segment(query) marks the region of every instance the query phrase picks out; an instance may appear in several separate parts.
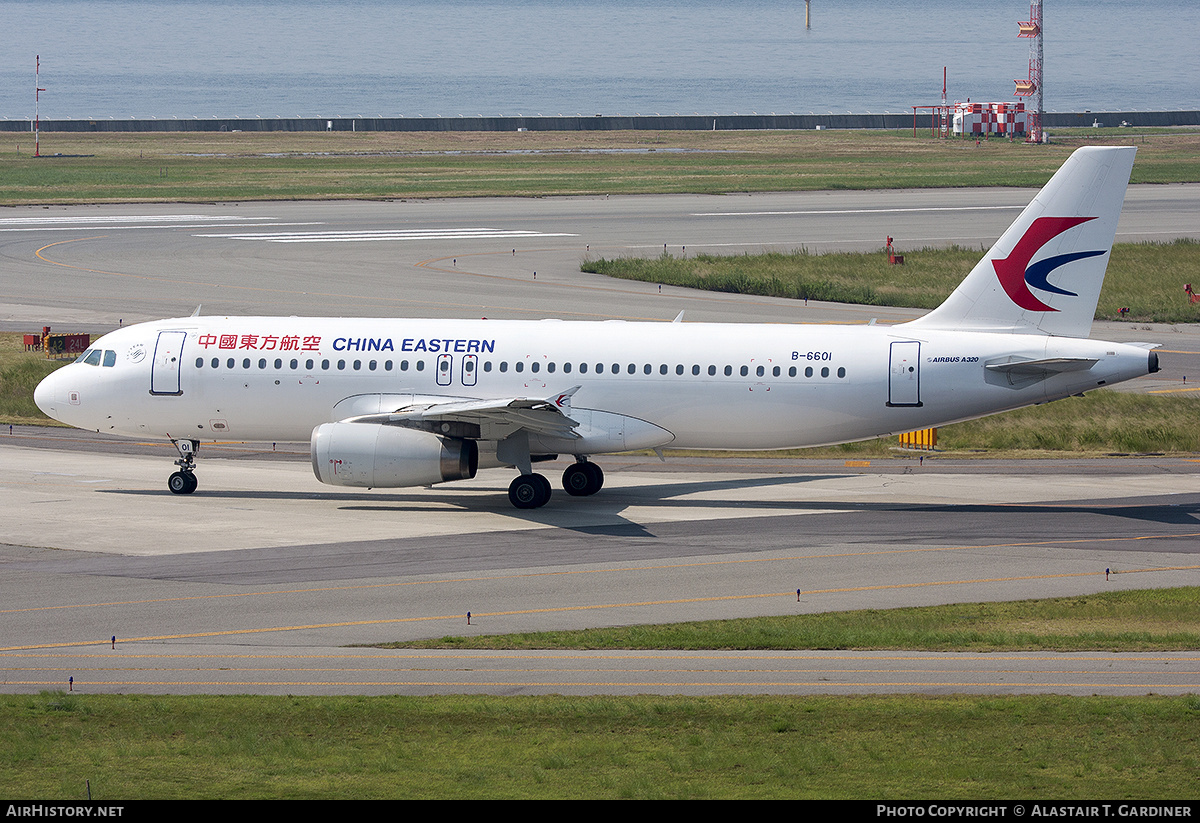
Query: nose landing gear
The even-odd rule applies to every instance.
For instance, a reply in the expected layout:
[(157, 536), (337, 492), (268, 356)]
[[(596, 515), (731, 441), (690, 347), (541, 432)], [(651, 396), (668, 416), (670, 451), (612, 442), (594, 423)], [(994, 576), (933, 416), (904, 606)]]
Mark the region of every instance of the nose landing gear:
[(175, 463), (179, 470), (171, 474), (168, 480), (168, 489), (174, 494), (191, 494), (198, 488), (198, 481), (194, 474), (195, 464), (195, 456), (198, 451), (200, 444), (197, 440), (173, 440), (172, 443), (178, 450), (180, 457)]

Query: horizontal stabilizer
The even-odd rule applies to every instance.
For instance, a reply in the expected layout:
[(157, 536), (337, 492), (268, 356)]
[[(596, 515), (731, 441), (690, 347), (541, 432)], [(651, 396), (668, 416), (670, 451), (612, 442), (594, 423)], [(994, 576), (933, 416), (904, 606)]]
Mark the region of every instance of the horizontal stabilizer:
[(1098, 362), (1098, 358), (1083, 358), (1060, 357), (1035, 360), (1011, 360), (1007, 362), (989, 363), (985, 367), (988, 371), (1024, 377), (1045, 376), (1067, 372), (1082, 371), (1089, 369)]

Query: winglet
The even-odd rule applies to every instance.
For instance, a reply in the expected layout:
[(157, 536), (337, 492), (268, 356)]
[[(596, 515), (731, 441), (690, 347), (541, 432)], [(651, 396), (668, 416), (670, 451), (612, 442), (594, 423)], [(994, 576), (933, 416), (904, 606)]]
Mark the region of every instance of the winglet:
[(549, 399), (546, 401), (561, 411), (563, 415), (569, 417), (571, 410), (571, 398), (582, 386), (577, 385)]

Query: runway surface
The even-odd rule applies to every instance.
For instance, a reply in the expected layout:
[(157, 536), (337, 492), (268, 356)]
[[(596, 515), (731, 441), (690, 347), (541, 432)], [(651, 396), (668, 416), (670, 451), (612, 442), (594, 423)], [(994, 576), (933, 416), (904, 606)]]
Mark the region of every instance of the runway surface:
[[(1064, 595), (1200, 583), (1200, 463), (1154, 457), (1013, 463), (908, 459), (882, 462), (602, 458), (608, 482), (598, 497), (578, 500), (559, 492), (546, 508), (522, 513), (508, 506), (504, 470), (433, 489), (341, 492), (313, 479), (305, 444), (205, 447), (197, 495), (177, 499), (163, 489), (175, 455), (167, 446), (108, 440), (82, 432), (18, 427), (0, 435), (0, 486), (4, 494), (0, 663), (6, 691), (73, 687), (88, 691), (323, 693), (757, 693), (947, 692), (1178, 693), (1200, 685), (1196, 655), (946, 655), (814, 653), (419, 653), (345, 648), (349, 644), (443, 636)], [(578, 273), (583, 256), (776, 248), (878, 248), (889, 233), (905, 247), (991, 243), (1033, 193), (1021, 190), (946, 191), (367, 203), (289, 203), (12, 209), (0, 218), (4, 328), (96, 331), (156, 317), (204, 313), (640, 318), (785, 322), (897, 322), (916, 313), (657, 289)], [(1200, 236), (1200, 186), (1131, 187), (1119, 240)], [(1146, 391), (1179, 391), (1200, 349), (1195, 328), (1104, 325), (1094, 337), (1164, 341), (1164, 372), (1136, 383)]]
[[(970, 247), (990, 246), (1036, 192), (1024, 189), (940, 189), (907, 191), (779, 193), (744, 195), (500, 199), (376, 202), (321, 202), (13, 208), (0, 214), (0, 262), (3, 266), (0, 317), (12, 330), (47, 324), (93, 331), (144, 320), (188, 315), (200, 304), (206, 314), (440, 317), (670, 319), (684, 309), (688, 320), (735, 322), (894, 322), (913, 318), (913, 310), (853, 307), (696, 292), (609, 279), (579, 273), (579, 261), (590, 256), (756, 252), (763, 250), (880, 250), (890, 235), (901, 251), (954, 244)], [(1130, 186), (1118, 230), (1118, 242), (1200, 237), (1200, 185)]]

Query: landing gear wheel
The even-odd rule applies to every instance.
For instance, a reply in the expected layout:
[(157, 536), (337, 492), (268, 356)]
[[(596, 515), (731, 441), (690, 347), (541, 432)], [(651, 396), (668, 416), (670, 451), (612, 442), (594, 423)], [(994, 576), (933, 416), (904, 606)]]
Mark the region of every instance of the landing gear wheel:
[(168, 487), (171, 492), (175, 494), (184, 495), (193, 493), (198, 486), (198, 480), (192, 472), (177, 471), (170, 475), (168, 482)]
[(513, 506), (519, 509), (534, 509), (545, 505), (550, 499), (552, 491), (549, 481), (540, 474), (528, 474), (517, 477), (509, 487), (509, 498)]
[(599, 491), (603, 484), (603, 473), (599, 466), (586, 461), (582, 461), (571, 465), (563, 473), (562, 484), (567, 493), (573, 496), (589, 496)]

